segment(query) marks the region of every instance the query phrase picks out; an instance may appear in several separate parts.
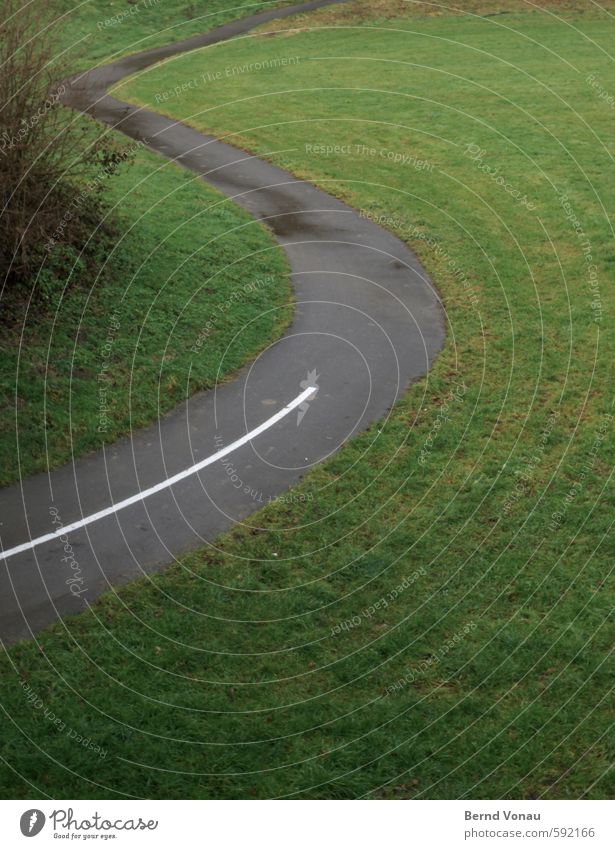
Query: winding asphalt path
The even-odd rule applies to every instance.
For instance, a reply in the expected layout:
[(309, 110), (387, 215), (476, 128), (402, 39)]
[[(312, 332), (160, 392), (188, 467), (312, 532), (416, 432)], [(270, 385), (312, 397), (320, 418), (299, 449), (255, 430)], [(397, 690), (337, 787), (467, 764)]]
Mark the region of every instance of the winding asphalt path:
[[(268, 224), (289, 258), (297, 304), (294, 321), (288, 332), (227, 384), (193, 396), (154, 425), (48, 474), (38, 475), (0, 492), (0, 535), (2, 550), (23, 549), (0, 559), (0, 638), (7, 643), (32, 635), (60, 616), (79, 612), (108, 588), (162, 568), (182, 552), (209, 542), (299, 480), (307, 469), (334, 453), (346, 440), (386, 414), (412, 381), (426, 374), (444, 339), (444, 322), (439, 300), (417, 259), (402, 242), (332, 197), (276, 167), (160, 115), (122, 103), (105, 93), (117, 81), (169, 56), (243, 34), (261, 23), (328, 4), (322, 0), (261, 13), (183, 42), (137, 54), (75, 78), (66, 97), (67, 105), (89, 114), (187, 168)], [(101, 511), (102, 518), (33, 546), (30, 542)], [(176, 475), (182, 479), (116, 511), (113, 506)], [(208, 464), (202, 463), (258, 427), (259, 433)], [(183, 477), (178, 474), (200, 462), (205, 468)]]

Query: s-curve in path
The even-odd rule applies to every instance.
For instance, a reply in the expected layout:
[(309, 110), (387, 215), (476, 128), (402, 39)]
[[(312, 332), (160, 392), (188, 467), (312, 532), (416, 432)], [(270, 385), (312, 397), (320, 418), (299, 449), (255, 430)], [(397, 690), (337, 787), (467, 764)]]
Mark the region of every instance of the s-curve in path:
[(384, 415), (412, 381), (426, 373), (444, 341), (444, 320), (438, 298), (417, 259), (403, 243), (344, 204), (278, 168), (160, 115), (122, 103), (105, 93), (117, 81), (166, 57), (239, 35), (268, 20), (328, 4), (320, 1), (258, 14), (181, 43), (141, 53), (78, 76), (65, 97), (66, 103), (117, 129), (189, 169), (269, 225), (289, 258), (296, 299), (295, 320), (286, 334), (228, 383), (194, 396), (152, 426), (51, 473), (39, 475), (0, 492), (0, 581), (0, 637), (6, 642), (30, 636), (60, 616), (80, 611), (111, 587), (159, 569), (181, 552), (207, 543), (295, 483), (310, 467), (336, 452), (347, 439)]

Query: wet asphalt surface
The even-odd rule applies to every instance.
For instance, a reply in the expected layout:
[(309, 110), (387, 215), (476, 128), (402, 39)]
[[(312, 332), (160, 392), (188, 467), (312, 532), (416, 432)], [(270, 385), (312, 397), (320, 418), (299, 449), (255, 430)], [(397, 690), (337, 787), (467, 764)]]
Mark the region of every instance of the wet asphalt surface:
[(184, 551), (214, 543), (217, 535), (239, 521), (255, 527), (249, 517), (271, 498), (286, 492), (306, 471), (338, 450), (351, 437), (385, 415), (410, 384), (428, 371), (444, 340), (444, 321), (439, 299), (417, 259), (402, 242), (338, 200), (266, 162), (158, 114), (130, 106), (105, 94), (108, 88), (122, 78), (167, 57), (244, 33), (263, 22), (327, 4), (316, 2), (265, 12), (176, 44), (140, 53), (73, 79), (64, 103), (118, 130), (199, 175), (271, 228), (289, 259), (297, 308), (289, 331), (226, 384), (192, 396), (155, 424), (48, 474), (38, 475), (0, 491), (0, 532), (3, 551), (103, 509), (206, 458), (260, 424), (315, 381), (319, 391), (300, 418), (296, 410), (227, 458), (131, 507), (1, 562), (0, 577), (0, 638), (7, 643), (31, 636), (59, 617), (79, 612), (110, 588), (165, 567)]

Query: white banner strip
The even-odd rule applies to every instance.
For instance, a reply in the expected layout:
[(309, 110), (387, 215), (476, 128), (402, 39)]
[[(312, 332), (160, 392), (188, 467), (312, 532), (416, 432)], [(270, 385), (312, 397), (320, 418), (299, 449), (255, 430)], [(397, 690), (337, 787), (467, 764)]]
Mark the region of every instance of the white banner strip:
[(35, 847), (100, 843), (129, 847), (229, 847), (233, 849), (330, 849), (375, 849), (385, 846), (413, 849), (428, 847), (529, 847), (562, 846), (571, 849), (611, 849), (615, 844), (615, 819), (612, 802), (600, 801), (278, 801), (0, 801), (2, 847), (25, 847), (30, 836), (36, 838)]

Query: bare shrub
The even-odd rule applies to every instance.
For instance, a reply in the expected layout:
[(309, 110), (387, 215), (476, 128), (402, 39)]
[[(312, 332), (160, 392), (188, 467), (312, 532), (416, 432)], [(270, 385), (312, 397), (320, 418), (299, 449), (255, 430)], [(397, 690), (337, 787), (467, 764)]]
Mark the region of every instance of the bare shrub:
[[(4, 297), (31, 287), (34, 275), (46, 258), (46, 249), (71, 208), (76, 209), (62, 245), (54, 260), (56, 268), (62, 261), (62, 254), (81, 247), (100, 222), (104, 211), (101, 197), (102, 183), (84, 199), (81, 184), (92, 171), (103, 170), (115, 159), (115, 143), (95, 139), (92, 123), (77, 117), (61, 105), (69, 70), (58, 57), (60, 53), (54, 33), (51, 0), (3, 0), (0, 23), (0, 277)], [(41, 279), (45, 281), (43, 297), (54, 274), (52, 261), (52, 271), (47, 270)]]

